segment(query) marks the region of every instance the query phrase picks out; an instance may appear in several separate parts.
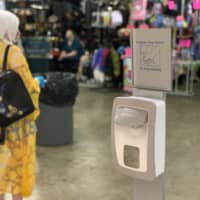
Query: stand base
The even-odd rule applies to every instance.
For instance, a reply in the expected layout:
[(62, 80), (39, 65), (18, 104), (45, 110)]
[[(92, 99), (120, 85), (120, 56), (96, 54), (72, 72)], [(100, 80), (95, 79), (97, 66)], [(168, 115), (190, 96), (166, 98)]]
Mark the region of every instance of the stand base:
[(133, 200), (165, 200), (165, 176), (164, 174), (162, 175), (153, 181), (152, 181), (134, 180), (134, 189)]

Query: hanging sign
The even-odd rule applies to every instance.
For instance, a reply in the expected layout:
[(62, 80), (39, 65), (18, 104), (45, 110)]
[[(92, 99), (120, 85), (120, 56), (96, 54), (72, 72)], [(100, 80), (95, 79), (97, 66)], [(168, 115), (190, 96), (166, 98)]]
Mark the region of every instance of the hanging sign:
[(133, 52), (134, 83), (134, 87), (137, 88), (151, 89), (165, 91), (170, 91), (172, 86), (172, 82), (171, 51), (171, 29), (148, 29), (150, 30), (135, 29), (132, 33), (132, 42)]

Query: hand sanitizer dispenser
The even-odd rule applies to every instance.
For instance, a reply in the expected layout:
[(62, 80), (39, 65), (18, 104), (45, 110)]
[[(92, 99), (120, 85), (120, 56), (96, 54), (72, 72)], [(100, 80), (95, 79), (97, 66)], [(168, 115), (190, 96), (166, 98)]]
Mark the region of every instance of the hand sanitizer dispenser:
[(165, 156), (166, 120), (166, 108), (165, 101), (155, 99), (139, 97), (119, 97), (114, 100), (112, 119), (112, 139), (113, 155), (115, 164), (120, 171), (124, 174), (133, 177), (134, 179), (149, 180), (153, 180), (157, 177), (164, 173), (165, 169)]

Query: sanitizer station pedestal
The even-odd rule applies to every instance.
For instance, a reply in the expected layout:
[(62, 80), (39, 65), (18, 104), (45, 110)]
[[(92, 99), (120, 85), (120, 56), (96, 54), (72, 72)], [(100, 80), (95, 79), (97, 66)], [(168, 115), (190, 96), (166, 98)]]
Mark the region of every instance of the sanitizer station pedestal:
[[(166, 91), (171, 89), (171, 67), (170, 62), (171, 58), (170, 54), (171, 50), (170, 40), (170, 31), (167, 29), (163, 30), (154, 29), (150, 30), (136, 30), (132, 33), (133, 57), (134, 65), (134, 95), (130, 97), (119, 97), (114, 100), (112, 118), (112, 147), (114, 164), (121, 173), (133, 178), (133, 200), (165, 200), (165, 186), (164, 182), (165, 170), (166, 129)], [(160, 38), (156, 36), (160, 34)], [(142, 80), (146, 77), (146, 81)], [(155, 79), (159, 76), (158, 80)]]

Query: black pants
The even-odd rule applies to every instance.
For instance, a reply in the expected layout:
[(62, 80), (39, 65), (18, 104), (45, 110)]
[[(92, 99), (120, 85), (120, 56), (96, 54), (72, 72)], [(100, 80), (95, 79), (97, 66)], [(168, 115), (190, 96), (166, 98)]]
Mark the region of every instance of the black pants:
[(59, 68), (58, 70), (63, 72), (67, 72), (76, 74), (78, 72), (79, 62), (79, 61), (74, 59), (68, 58), (65, 59), (59, 62)]

